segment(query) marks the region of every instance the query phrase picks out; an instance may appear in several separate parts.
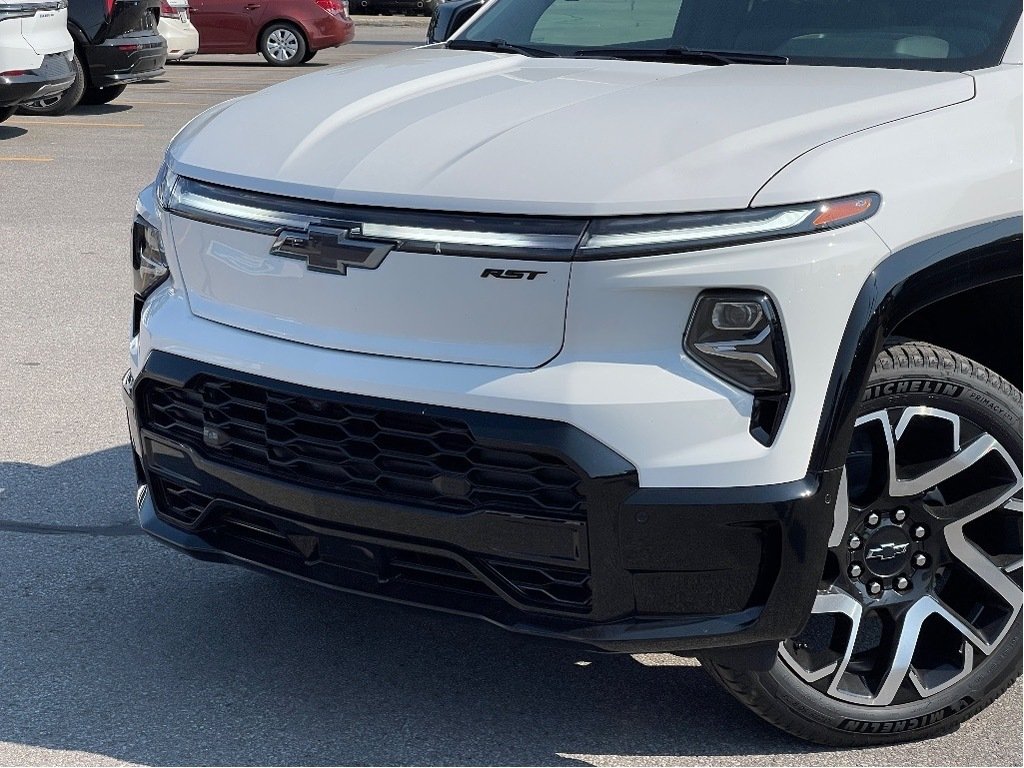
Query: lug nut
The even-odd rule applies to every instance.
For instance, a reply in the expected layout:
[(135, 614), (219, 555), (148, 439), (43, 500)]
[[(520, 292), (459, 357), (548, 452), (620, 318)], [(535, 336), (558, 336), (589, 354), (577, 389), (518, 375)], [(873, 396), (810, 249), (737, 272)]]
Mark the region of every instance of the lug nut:
[(858, 549), (861, 546), (862, 542), (861, 538), (856, 534), (852, 534), (850, 538), (848, 543), (849, 549), (854, 550)]
[(883, 588), (881, 584), (876, 581), (872, 581), (867, 585), (867, 589), (869, 593), (873, 596), (877, 596), (882, 593)]
[(916, 553), (913, 558), (913, 563), (916, 567), (921, 568), (927, 566), (928, 562), (927, 556), (923, 553)]
[(904, 576), (899, 576), (895, 582), (895, 586), (897, 590), (906, 590), (910, 585), (910, 581)]
[(848, 572), (850, 577), (856, 579), (863, 573), (863, 569), (861, 565), (854, 563), (849, 566)]
[(927, 531), (925, 527), (921, 525), (917, 525), (912, 529), (911, 533), (914, 539), (924, 539), (927, 535)]
[(877, 513), (873, 512), (868, 515), (866, 519), (867, 525), (873, 527), (878, 525), (880, 521), (880, 517)]
[(906, 520), (907, 514), (905, 510), (900, 509), (895, 511), (893, 515), (894, 522), (901, 523)]

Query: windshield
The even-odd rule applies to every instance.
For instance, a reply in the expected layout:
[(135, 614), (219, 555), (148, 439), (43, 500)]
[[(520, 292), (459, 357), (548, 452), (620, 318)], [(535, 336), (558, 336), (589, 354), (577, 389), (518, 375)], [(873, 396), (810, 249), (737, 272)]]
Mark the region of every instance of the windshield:
[(1021, 0), (498, 0), (451, 42), (452, 47), (489, 46), (495, 51), (545, 55), (674, 60), (687, 63), (702, 61), (694, 52), (717, 53), (718, 57), (705, 56), (707, 63), (782, 63), (961, 71), (999, 64), (1021, 12)]

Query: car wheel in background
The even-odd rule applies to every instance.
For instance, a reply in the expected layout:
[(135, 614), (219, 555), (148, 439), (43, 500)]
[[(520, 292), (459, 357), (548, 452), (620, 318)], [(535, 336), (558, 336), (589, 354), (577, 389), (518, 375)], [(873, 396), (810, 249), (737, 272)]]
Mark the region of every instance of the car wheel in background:
[(276, 66), (295, 66), (303, 63), (307, 50), (306, 42), (301, 32), (292, 24), (284, 22), (276, 22), (269, 25), (263, 32), (260, 39), (260, 51), (269, 64)]
[(17, 110), (17, 106), (11, 106), (9, 107), (0, 107), (0, 123), (4, 122), (12, 116)]
[(123, 84), (102, 88), (98, 88), (90, 86), (85, 89), (81, 102), (85, 104), (99, 105), (106, 104), (115, 99), (123, 93), (127, 86)]
[(877, 359), (863, 400), (844, 473), (826, 568), (807, 626), (799, 636), (781, 644), (775, 665), (765, 672), (733, 669), (709, 659), (705, 665), (712, 677), (762, 718), (802, 738), (832, 746), (866, 747), (936, 736), (949, 732), (994, 701), (1021, 673), (1021, 490), (1021, 393), (1005, 379), (970, 359), (929, 344), (907, 342), (884, 350)]
[(72, 63), (72, 68), (75, 74), (75, 79), (71, 87), (60, 94), (54, 95), (37, 101), (24, 103), (19, 108), (18, 112), (25, 115), (48, 116), (58, 116), (66, 114), (76, 107), (80, 102), (86, 89), (86, 77), (76, 51)]

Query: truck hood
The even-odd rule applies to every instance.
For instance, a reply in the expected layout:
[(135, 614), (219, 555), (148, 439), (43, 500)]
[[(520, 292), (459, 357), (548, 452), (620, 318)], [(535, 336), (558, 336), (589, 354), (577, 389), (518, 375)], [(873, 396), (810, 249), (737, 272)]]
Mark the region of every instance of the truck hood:
[(667, 63), (532, 58), (430, 47), (415, 49), (301, 77), (213, 108), (184, 129), (170, 147), (170, 164), (178, 173), (208, 181), (284, 195), (348, 203), (464, 211), (582, 215), (651, 213), (744, 208), (772, 175), (800, 154), (830, 140), (886, 122), (972, 99), (974, 78), (958, 73), (796, 66), (697, 66)]

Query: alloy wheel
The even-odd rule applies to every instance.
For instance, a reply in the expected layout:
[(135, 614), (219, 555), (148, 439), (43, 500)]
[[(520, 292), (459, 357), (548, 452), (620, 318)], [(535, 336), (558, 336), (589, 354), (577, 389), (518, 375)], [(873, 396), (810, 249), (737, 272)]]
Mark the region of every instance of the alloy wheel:
[(803, 634), (780, 645), (780, 659), (807, 684), (838, 701), (878, 707), (912, 703), (940, 693), (979, 670), (1011, 630), (1024, 602), (1021, 586), (1021, 469), (999, 440), (969, 420), (951, 412), (929, 407), (895, 407), (868, 413), (857, 420), (851, 451), (840, 489), (825, 575)]

